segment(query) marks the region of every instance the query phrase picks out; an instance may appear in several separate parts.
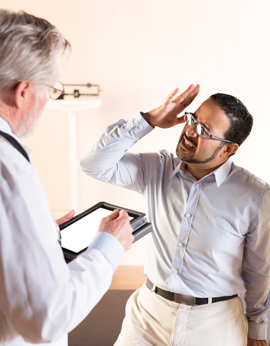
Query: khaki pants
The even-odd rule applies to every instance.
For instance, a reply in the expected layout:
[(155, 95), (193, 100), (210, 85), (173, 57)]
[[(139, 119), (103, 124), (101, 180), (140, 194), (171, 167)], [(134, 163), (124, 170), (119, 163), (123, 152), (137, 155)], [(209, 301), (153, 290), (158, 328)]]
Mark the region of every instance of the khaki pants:
[(206, 305), (196, 306), (194, 307), (169, 301), (150, 291), (144, 284), (141, 288), (134, 292), (127, 302), (126, 309), (126, 315), (123, 323), (121, 332), (114, 346), (163, 346), (167, 345), (174, 346), (247, 346), (247, 341), (248, 323), (243, 311), (242, 300), (238, 297), (229, 300)]

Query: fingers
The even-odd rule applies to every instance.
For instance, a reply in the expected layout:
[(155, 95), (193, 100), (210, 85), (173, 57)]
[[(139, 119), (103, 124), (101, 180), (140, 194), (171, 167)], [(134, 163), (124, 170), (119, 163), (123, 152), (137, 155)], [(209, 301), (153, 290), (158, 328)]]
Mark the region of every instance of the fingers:
[(186, 107), (192, 103), (192, 102), (198, 94), (200, 89), (200, 86), (198, 85), (197, 84), (188, 96), (187, 94), (187, 97), (183, 100), (182, 104), (185, 108)]
[(112, 221), (118, 218), (119, 216), (119, 210), (117, 209), (115, 209), (112, 213), (105, 217), (104, 219), (108, 222)]
[(125, 250), (126, 251), (130, 249), (134, 240), (134, 238), (133, 233), (132, 235), (133, 229), (131, 225), (130, 226), (129, 216), (127, 212), (123, 210), (121, 210), (118, 218), (117, 221), (120, 221), (121, 219), (122, 223), (123, 231), (120, 237), (118, 238)]
[(55, 220), (58, 226), (65, 222), (66, 222), (73, 218), (75, 214), (75, 212), (76, 211), (72, 210), (71, 211), (62, 217), (56, 220)]
[(186, 90), (174, 99), (174, 102), (177, 103), (184, 105), (188, 105), (192, 102), (199, 92), (200, 87), (199, 84), (194, 87), (194, 86), (192, 83)]
[(127, 212), (123, 210), (120, 210), (119, 214), (119, 218), (129, 218), (129, 216)]
[(164, 104), (166, 105), (170, 103), (172, 101), (179, 91), (179, 88), (177, 88), (172, 91), (172, 92), (168, 94), (165, 100)]
[(120, 211), (116, 209), (108, 216), (104, 218), (102, 218), (99, 227), (98, 231), (101, 232), (106, 232), (111, 234), (116, 237), (122, 245), (126, 251), (130, 248), (134, 239), (133, 234), (132, 236), (133, 229), (131, 225), (130, 226), (129, 216), (127, 212), (123, 210)]
[(188, 97), (188, 95), (194, 90), (194, 86), (192, 83), (188, 88), (174, 99), (174, 102), (177, 103), (181, 103), (184, 99)]
[(130, 225), (130, 223), (129, 216), (127, 212), (123, 210), (120, 210), (119, 214), (117, 218), (113, 220), (115, 227), (122, 227), (126, 224)]
[(181, 124), (185, 123), (184, 116), (185, 115), (182, 116), (178, 118), (177, 119), (177, 124)]
[[(198, 95), (200, 88), (199, 84), (195, 86), (193, 85), (195, 84), (191, 84), (185, 91), (180, 94), (181, 95), (176, 96), (179, 90), (178, 88), (174, 90), (169, 94), (168, 95), (163, 105), (163, 107), (164, 107), (168, 106), (174, 102), (175, 106), (180, 106), (180, 111), (181, 111), (189, 105), (190, 105), (197, 95)], [(179, 118), (179, 120), (177, 120), (177, 123), (183, 123), (183, 119)]]

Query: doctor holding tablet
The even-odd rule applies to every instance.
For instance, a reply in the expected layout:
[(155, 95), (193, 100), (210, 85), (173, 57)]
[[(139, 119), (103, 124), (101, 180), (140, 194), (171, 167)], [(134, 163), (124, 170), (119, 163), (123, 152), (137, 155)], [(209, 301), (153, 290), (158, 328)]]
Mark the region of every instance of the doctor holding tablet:
[[(134, 238), (133, 243), (137, 241), (152, 231), (152, 225), (147, 221), (145, 213), (144, 213), (110, 204), (106, 202), (100, 202), (93, 206), (69, 220), (68, 220), (60, 225), (61, 241), (61, 245), (66, 262), (68, 263), (85, 251), (86, 251), (96, 234), (96, 229), (97, 229), (101, 219), (105, 221), (104, 217), (108, 216), (117, 209), (128, 213), (130, 224), (133, 230), (133, 236)], [(62, 219), (64, 220), (70, 214), (68, 214)], [(88, 229), (91, 224), (92, 230)]]
[[(35, 170), (30, 161), (30, 149), (20, 143), (20, 139), (33, 133), (39, 119), (48, 100), (60, 96), (63, 90), (61, 83), (57, 83), (59, 72), (59, 56), (70, 51), (70, 45), (55, 27), (45, 20), (23, 12), (15, 12), (0, 10), (0, 201), (0, 345), (13, 346), (40, 344), (67, 346), (67, 334), (85, 318), (109, 288), (113, 273), (117, 266), (124, 251), (129, 249), (133, 241), (132, 229), (127, 212), (122, 210), (115, 210), (104, 217), (96, 228), (97, 233), (87, 249), (70, 263), (66, 264), (59, 242), (59, 229), (52, 217), (43, 187)], [(65, 221), (72, 216), (72, 213), (60, 221)]]

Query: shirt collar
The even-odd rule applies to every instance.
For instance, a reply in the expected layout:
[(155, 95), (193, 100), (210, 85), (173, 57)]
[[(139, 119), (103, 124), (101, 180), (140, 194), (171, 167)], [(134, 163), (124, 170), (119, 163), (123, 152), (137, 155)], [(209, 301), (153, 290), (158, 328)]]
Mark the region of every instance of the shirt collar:
[(32, 151), (28, 146), (27, 146), (22, 143), (21, 142), (19, 138), (12, 132), (12, 129), (6, 120), (4, 120), (0, 115), (0, 130), (9, 134), (15, 138), (23, 147), (26, 151), (31, 161)]
[(1, 116), (0, 119), (0, 130), (2, 130), (2, 131), (10, 134), (13, 135), (12, 130), (10, 126), (6, 120), (4, 120)]
[[(229, 158), (226, 162), (208, 175), (209, 176), (213, 174), (215, 175), (216, 183), (218, 188), (222, 183), (223, 183), (229, 174), (231, 170), (232, 162), (233, 161)], [(187, 175), (187, 171), (185, 167), (185, 163), (182, 161), (180, 161), (173, 171), (171, 175), (171, 178), (177, 173), (179, 172), (186, 176)], [(206, 178), (205, 176), (203, 179)]]
[(229, 158), (227, 161), (213, 172), (211, 172), (215, 174), (216, 182), (218, 187), (223, 183), (229, 174), (231, 170), (232, 164), (232, 160)]

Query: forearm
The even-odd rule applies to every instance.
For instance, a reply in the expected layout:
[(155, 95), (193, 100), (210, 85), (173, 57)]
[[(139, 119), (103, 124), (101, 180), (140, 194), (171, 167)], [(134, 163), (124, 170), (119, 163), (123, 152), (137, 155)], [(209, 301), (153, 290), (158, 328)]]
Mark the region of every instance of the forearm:
[[(252, 339), (259, 340), (263, 340), (267, 338), (267, 332), (268, 320), (266, 314), (267, 311), (269, 311), (270, 304), (269, 297), (269, 279), (270, 281), (268, 270), (264, 272), (262, 266), (260, 268), (255, 265), (254, 259), (252, 264), (253, 268), (249, 267), (248, 269), (246, 261), (244, 261), (243, 267), (243, 277), (245, 282), (246, 292), (245, 296), (246, 306), (246, 312), (248, 320), (248, 337)], [(265, 261), (267, 262), (270, 260), (265, 257)]]
[[(121, 244), (118, 249), (119, 255), (114, 262), (115, 256), (106, 258), (102, 253), (104, 246), (100, 247), (96, 244), (91, 244), (89, 250), (68, 265), (64, 261), (63, 254), (58, 242), (59, 235), (40, 184), (31, 176), (25, 178), (23, 174), (21, 182), (19, 176), (15, 183), (11, 180), (1, 188), (0, 198), (6, 202), (0, 204), (0, 243), (2, 249), (0, 259), (0, 299), (1, 311), (11, 328), (25, 339), (32, 343), (50, 342), (63, 336), (81, 322), (109, 288), (114, 268), (118, 263), (123, 252)], [(114, 248), (115, 242), (108, 240)], [(34, 195), (28, 192), (35, 191)]]
[(113, 271), (113, 267), (98, 250), (92, 249), (66, 266), (58, 243), (53, 251), (40, 251), (41, 247), (36, 244), (37, 250), (33, 252), (25, 242), (21, 242), (22, 246), (26, 246), (24, 257), (17, 261), (14, 253), (10, 251), (10, 260), (2, 260), (4, 276), (0, 275), (1, 281), (1, 310), (12, 329), (27, 340), (33, 343), (50, 342), (58, 339), (70, 331), (82, 321), (96, 304), (107, 290), (111, 282)]
[(267, 318), (266, 313), (269, 309), (269, 301), (268, 297), (269, 293), (269, 276), (265, 276), (263, 273), (259, 275), (259, 268), (257, 269), (257, 273), (250, 269), (248, 272), (246, 269), (246, 264), (244, 261), (244, 266), (243, 275), (245, 283), (246, 291), (245, 297), (246, 305), (246, 312), (248, 320), (248, 334), (249, 338), (258, 340), (262, 340), (266, 339), (267, 335), (267, 330), (268, 322)]
[(121, 120), (116, 123), (109, 126), (104, 132), (98, 140), (97, 140), (80, 155), (79, 164), (82, 170), (86, 173), (92, 175), (96, 175), (107, 170), (119, 162), (127, 150), (133, 146), (136, 142), (148, 133), (154, 129), (144, 120), (140, 114), (139, 114), (128, 121)]
[(269, 230), (270, 226), (269, 211), (270, 196), (269, 187), (266, 187), (262, 194), (261, 199), (258, 203), (258, 208), (250, 224), (249, 230), (246, 236), (243, 263), (242, 275), (246, 290), (245, 296), (247, 317), (249, 322), (249, 330), (248, 334), (249, 338), (257, 340), (262, 340), (266, 339), (267, 333), (267, 327), (268, 323), (266, 314), (269, 310), (270, 306), (269, 294), (270, 286), (270, 255), (269, 251), (270, 243)]
[(176, 89), (168, 95), (164, 103), (159, 107), (142, 115), (138, 114), (127, 122), (123, 120), (109, 126), (99, 139), (81, 154), (79, 161), (81, 168), (87, 174), (98, 177), (104, 172), (117, 163), (128, 149), (133, 146), (136, 142), (138, 140), (151, 131), (152, 131), (155, 126), (162, 128), (169, 128), (185, 122), (183, 116), (178, 119), (178, 115), (192, 102), (199, 92), (199, 86), (190, 85), (184, 92), (177, 96), (178, 89)]
[[(75, 328), (89, 313), (108, 289), (110, 285), (114, 268), (108, 260), (99, 250), (92, 248), (66, 266), (58, 244), (59, 250), (40, 252), (39, 259), (35, 260), (36, 264), (23, 260), (18, 263), (13, 263), (6, 261), (4, 265), (9, 268), (9, 273), (2, 282), (4, 286), (0, 285), (2, 294), (1, 301), (2, 311), (7, 319), (10, 326), (19, 334), (32, 343), (38, 343), (51, 342), (57, 340)], [(37, 252), (29, 249), (25, 255), (36, 259)], [(123, 250), (119, 250), (118, 261), (123, 253)]]
[(259, 340), (263, 340), (267, 338), (268, 320), (266, 314), (263, 313), (263, 311), (269, 309), (269, 308), (270, 307), (265, 304), (264, 309), (260, 310), (259, 308), (255, 308), (252, 314), (249, 308), (247, 312), (248, 322), (248, 337), (252, 339)]

